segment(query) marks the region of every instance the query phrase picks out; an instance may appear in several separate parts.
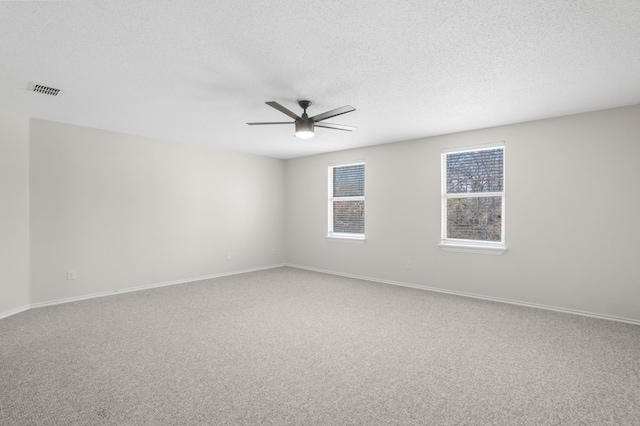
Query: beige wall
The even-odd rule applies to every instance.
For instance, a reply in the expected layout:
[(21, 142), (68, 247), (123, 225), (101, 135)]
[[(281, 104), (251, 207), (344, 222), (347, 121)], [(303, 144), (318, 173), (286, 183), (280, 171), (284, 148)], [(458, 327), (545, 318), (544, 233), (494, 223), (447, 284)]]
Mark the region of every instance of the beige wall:
[[(640, 320), (640, 272), (638, 267), (640, 228), (637, 224), (640, 210), (640, 105), (630, 107), (494, 128), (289, 160), (286, 164), (287, 261), (292, 264), (342, 273), (432, 287), (440, 289), (636, 320)], [(440, 153), (443, 148), (468, 146), (505, 140), (506, 182), (506, 240), (508, 251), (502, 256), (444, 252), (439, 249), (440, 231)], [(366, 159), (366, 244), (327, 242), (327, 163)], [(406, 261), (412, 262), (412, 269), (406, 269)]]
[(29, 132), (28, 119), (5, 110), (0, 109), (0, 272), (0, 317), (7, 313), (28, 307), (30, 302), (29, 293)]
[[(31, 129), (31, 303), (36, 303), (268, 266), (284, 262), (284, 162), (280, 160), (219, 150), (205, 147), (151, 139), (32, 119)], [(76, 280), (67, 280), (66, 272), (69, 268), (76, 271)]]

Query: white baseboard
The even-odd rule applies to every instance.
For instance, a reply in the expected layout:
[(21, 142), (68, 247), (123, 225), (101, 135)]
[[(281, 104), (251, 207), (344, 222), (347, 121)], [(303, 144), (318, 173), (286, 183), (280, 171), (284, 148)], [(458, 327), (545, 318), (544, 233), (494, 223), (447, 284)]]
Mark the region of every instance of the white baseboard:
[(497, 302), (565, 313), (632, 324), (640, 326), (640, 320), (619, 317), (551, 306), (481, 295), (438, 288), (422, 285), (358, 275), (293, 264), (284, 263), (255, 268), (233, 271), (154, 284), (85, 295), (30, 304), (0, 313), (0, 319), (5, 318), (26, 311), (30, 309), (113, 295), (162, 287), (222, 277), (277, 268), (283, 266), (357, 279), (430, 291)]
[(115, 290), (105, 292), (95, 293), (85, 295), (34, 303), (9, 311), (0, 314), (0, 319), (25, 311), (29, 309), (79, 301), (113, 295), (156, 288), (173, 285), (181, 284), (198, 281), (258, 271), (276, 268), (286, 266), (283, 264), (275, 264), (275, 265), (239, 270), (209, 275), (165, 282), (142, 286)]
[(13, 309), (12, 310), (0, 313), (0, 319), (1, 319), (20, 313), (30, 309), (30, 305), (27, 305)]
[(640, 325), (640, 320), (626, 318), (607, 315), (570, 309), (539, 304), (531, 303), (476, 294), (449, 290), (416, 284), (402, 282), (344, 273), (299, 265), (291, 264), (285, 264), (284, 266), (345, 277), (358, 279), (386, 284), (401, 286), (447, 294), (484, 300), (521, 306), (546, 310), (588, 317), (638, 325)]

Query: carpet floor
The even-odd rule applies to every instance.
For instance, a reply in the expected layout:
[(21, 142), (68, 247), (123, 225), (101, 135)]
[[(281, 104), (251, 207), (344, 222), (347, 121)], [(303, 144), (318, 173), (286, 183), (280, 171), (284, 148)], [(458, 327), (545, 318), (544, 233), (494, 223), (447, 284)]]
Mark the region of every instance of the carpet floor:
[(363, 281), (285, 267), (35, 309), (0, 320), (0, 425), (546, 425), (640, 425), (640, 326)]

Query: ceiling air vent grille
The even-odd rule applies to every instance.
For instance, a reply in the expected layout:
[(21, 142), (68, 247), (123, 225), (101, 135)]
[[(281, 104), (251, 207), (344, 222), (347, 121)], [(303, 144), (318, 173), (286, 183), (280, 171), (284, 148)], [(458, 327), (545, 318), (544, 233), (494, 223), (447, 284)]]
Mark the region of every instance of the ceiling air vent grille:
[(45, 95), (56, 96), (60, 93), (60, 89), (58, 89), (41, 85), (37, 84), (34, 84), (33, 89), (34, 92), (45, 94)]

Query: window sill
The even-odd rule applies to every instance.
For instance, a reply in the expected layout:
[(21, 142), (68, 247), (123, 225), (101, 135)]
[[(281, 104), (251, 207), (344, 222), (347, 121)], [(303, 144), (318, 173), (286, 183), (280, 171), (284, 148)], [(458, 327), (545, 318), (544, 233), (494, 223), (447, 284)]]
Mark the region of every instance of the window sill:
[(507, 250), (506, 246), (499, 244), (487, 244), (466, 242), (462, 243), (460, 242), (442, 241), (439, 245), (443, 251), (470, 253), (477, 254), (502, 255)]
[(348, 234), (330, 234), (326, 236), (327, 241), (333, 242), (346, 243), (350, 243), (363, 244), (366, 240), (363, 234), (352, 235)]

